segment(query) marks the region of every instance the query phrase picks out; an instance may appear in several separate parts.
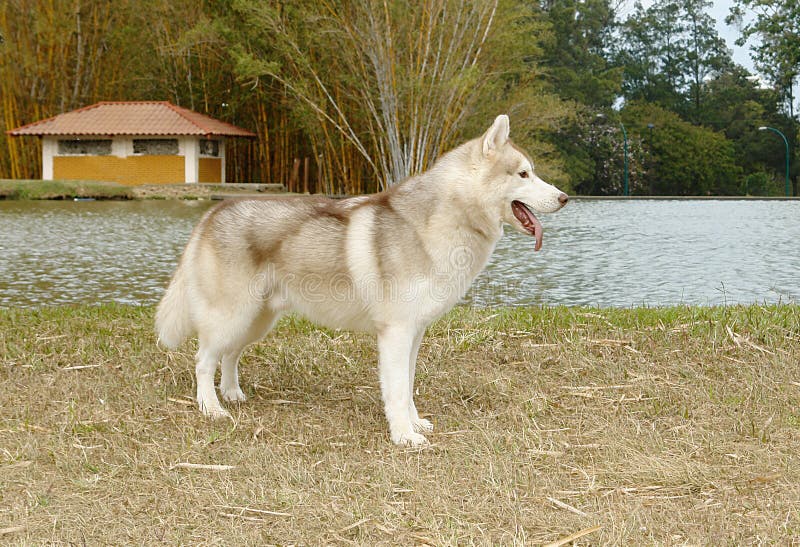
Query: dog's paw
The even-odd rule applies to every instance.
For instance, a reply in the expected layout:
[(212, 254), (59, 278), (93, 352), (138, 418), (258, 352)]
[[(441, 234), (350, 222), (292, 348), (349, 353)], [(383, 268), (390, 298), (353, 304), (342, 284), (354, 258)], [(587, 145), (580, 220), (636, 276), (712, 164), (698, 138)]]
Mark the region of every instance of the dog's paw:
[(392, 440), (395, 444), (404, 446), (419, 447), (430, 444), (426, 437), (418, 433), (411, 431), (407, 432), (397, 433), (398, 434), (392, 433)]
[(420, 418), (419, 417), (412, 421), (414, 422), (412, 423), (415, 432), (419, 433), (432, 432), (434, 428), (433, 423), (426, 419)]
[(214, 419), (232, 419), (231, 414), (221, 406), (218, 404), (214, 405), (205, 404), (202, 400), (199, 404), (199, 407), (202, 413), (207, 417)]
[(242, 402), (246, 401), (246, 397), (241, 388), (237, 386), (229, 389), (221, 389), (221, 393), (224, 400), (230, 402)]

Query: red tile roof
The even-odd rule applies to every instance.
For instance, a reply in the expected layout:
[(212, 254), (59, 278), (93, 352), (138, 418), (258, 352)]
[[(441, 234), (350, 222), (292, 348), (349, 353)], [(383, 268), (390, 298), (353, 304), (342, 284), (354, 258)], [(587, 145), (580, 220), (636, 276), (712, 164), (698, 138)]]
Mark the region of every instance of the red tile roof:
[(9, 135), (16, 136), (31, 135), (37, 136), (52, 135), (142, 135), (177, 136), (182, 135), (213, 136), (257, 137), (254, 133), (199, 113), (177, 106), (165, 101), (136, 101), (134, 102), (101, 102), (7, 131)]

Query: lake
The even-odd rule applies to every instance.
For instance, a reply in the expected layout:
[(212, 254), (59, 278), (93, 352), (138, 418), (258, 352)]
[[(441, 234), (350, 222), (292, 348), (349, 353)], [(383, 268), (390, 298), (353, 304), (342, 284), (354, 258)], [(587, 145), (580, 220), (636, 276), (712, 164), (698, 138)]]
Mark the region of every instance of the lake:
[[(480, 275), (466, 299), (474, 305), (579, 305), (609, 307), (795, 302), (800, 298), (800, 201), (667, 200), (663, 201), (575, 200), (559, 213), (539, 216), (544, 226), (543, 251), (533, 252), (533, 239), (509, 231), (501, 241), (486, 271)], [(206, 201), (42, 202), (0, 201), (0, 307), (111, 302), (153, 304), (159, 299), (195, 223), (211, 204)]]

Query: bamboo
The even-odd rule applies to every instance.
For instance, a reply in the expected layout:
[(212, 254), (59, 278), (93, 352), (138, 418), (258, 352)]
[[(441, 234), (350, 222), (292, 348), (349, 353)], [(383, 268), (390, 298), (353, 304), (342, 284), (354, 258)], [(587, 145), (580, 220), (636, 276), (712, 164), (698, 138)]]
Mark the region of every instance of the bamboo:
[[(461, 73), (479, 66), (494, 25), (497, 0), (424, 0), (412, 5), (383, 0), (343, 3), (333, 0), (302, 3), (297, 7), (314, 16), (315, 32), (307, 33), (308, 18), (290, 18), (276, 1), (272, 4), (276, 11), (263, 21), (269, 30), (266, 50), (254, 50), (255, 55), (273, 59), (283, 68), (271, 78), (262, 78), (256, 88), (242, 87), (235, 77), (229, 39), (197, 23), (220, 17), (218, 5), (187, 0), (123, 0), (113, 3), (90, 0), (28, 0), (0, 3), (0, 30), (6, 38), (0, 61), (1, 118), (7, 129), (96, 101), (168, 98), (257, 131), (257, 143), (230, 141), (227, 168), (233, 179), (256, 180), (292, 184), (293, 158), (303, 158), (302, 191), (357, 194), (383, 188), (425, 168), (453, 140), (476, 92), (475, 82)], [(31, 177), (40, 173), (40, 145), (32, 140), (9, 138), (0, 134), (0, 176)], [(40, 33), (30, 33), (31, 16)], [(221, 102), (232, 104), (223, 111)]]

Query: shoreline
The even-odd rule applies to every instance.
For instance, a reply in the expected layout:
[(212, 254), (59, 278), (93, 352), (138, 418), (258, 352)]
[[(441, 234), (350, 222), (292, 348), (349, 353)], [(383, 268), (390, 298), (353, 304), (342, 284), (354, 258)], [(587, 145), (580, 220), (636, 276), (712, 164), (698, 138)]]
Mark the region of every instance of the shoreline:
[(124, 185), (112, 182), (52, 180), (54, 181), (0, 179), (0, 200), (161, 200), (172, 199), (195, 200), (212, 199), (221, 192), (232, 197), (242, 197), (286, 194), (283, 185), (279, 184), (248, 183), (244, 184), (234, 183), (189, 183)]
[(600, 196), (578, 195), (571, 195), (570, 200), (603, 200), (626, 201), (791, 201), (800, 200), (800, 196), (730, 196), (665, 196), (647, 195), (625, 196)]
[[(289, 195), (282, 184), (268, 183), (190, 183), (123, 185), (118, 183), (97, 181), (74, 181), (56, 180), (52, 181), (0, 179), (0, 200), (156, 200), (173, 199), (196, 200), (220, 200), (232, 198), (256, 198), (275, 195)], [(570, 195), (571, 200), (599, 201), (603, 200), (620, 201), (791, 201), (800, 200), (800, 196), (653, 196), (644, 195), (624, 196), (606, 196)], [(327, 196), (336, 199), (350, 196)]]

